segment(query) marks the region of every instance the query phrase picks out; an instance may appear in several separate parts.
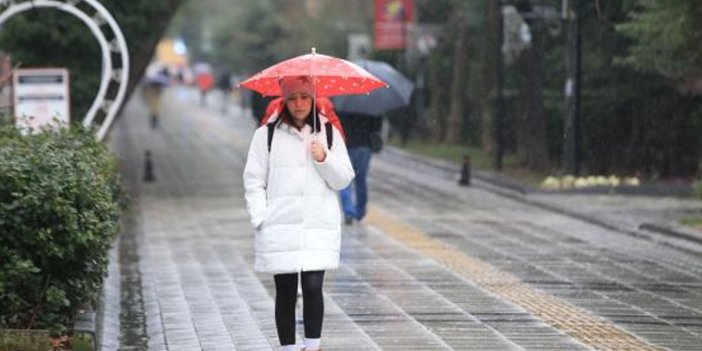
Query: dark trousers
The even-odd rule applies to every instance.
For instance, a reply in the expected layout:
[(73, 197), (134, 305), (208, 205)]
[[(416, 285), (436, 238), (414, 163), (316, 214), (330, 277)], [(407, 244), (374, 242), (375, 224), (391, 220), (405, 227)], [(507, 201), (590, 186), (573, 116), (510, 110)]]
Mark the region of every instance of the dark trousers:
[(354, 218), (357, 220), (362, 220), (366, 214), (366, 209), (368, 200), (367, 181), (371, 157), (371, 151), (369, 147), (352, 147), (347, 149), (355, 174), (355, 178), (346, 188), (342, 189), (340, 193), (343, 211), (346, 216)]
[[(290, 345), (295, 344), (295, 312), (297, 297), (298, 273), (274, 274), (276, 290), (275, 313), (276, 325), (280, 343), (282, 345)], [(321, 337), (321, 333), (324, 310), (322, 290), (324, 271), (301, 272), (301, 282), (303, 297), (303, 317), (305, 334), (305, 338), (316, 339)]]

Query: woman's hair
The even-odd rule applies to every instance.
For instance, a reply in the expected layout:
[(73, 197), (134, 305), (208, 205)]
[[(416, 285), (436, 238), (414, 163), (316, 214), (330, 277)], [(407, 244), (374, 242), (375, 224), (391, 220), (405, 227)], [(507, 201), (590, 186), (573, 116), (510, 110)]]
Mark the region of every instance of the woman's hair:
[[(316, 100), (313, 99), (312, 104), (312, 108), (309, 114), (305, 119), (305, 123), (313, 127), (313, 123), (312, 116), (316, 111), (316, 119), (317, 117), (316, 126), (316, 130), (313, 132), (318, 132), (321, 130), (319, 114), (319, 110), (316, 106)], [(295, 126), (293, 122), (292, 116), (288, 109), (287, 105), (283, 99), (283, 107), (279, 119), (280, 123), (286, 123), (290, 125)]]

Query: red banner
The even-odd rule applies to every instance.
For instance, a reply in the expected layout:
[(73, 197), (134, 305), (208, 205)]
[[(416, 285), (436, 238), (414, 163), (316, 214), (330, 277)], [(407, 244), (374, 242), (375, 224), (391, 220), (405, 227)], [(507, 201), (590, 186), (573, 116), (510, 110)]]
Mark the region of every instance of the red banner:
[(375, 0), (374, 40), (374, 47), (379, 50), (388, 49), (404, 49), (406, 45), (406, 25), (414, 20), (414, 5), (413, 0)]

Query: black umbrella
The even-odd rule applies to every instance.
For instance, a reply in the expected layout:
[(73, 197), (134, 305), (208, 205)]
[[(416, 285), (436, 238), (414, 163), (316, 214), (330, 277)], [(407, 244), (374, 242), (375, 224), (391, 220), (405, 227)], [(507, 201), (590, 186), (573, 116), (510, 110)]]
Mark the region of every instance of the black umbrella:
[(411, 81), (390, 65), (382, 61), (364, 60), (358, 60), (353, 62), (355, 63), (382, 80), (388, 84), (389, 88), (382, 88), (374, 90), (368, 94), (335, 96), (332, 99), (335, 109), (339, 113), (352, 113), (369, 115), (374, 116), (380, 116), (392, 110), (409, 105), (410, 99), (414, 86)]

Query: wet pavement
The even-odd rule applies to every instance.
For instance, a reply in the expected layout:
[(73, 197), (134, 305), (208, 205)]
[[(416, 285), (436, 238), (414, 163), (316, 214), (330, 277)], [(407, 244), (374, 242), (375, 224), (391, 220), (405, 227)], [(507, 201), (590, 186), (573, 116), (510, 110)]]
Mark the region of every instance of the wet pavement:
[[(476, 180), (471, 188), (457, 187), (454, 173), (408, 159), (402, 152), (388, 149), (372, 161), (370, 181), (371, 211), (365, 222), (344, 228), (341, 267), (328, 273), (325, 283), (325, 318), (322, 343), (325, 350), (594, 350), (697, 349), (702, 341), (702, 252), (698, 243), (640, 229), (642, 223), (668, 223), (671, 213), (700, 210), (700, 202), (663, 198), (535, 194), (524, 195)], [(118, 314), (113, 300), (108, 302), (102, 350), (271, 350), (278, 346), (273, 315), (273, 277), (253, 272), (253, 240), (243, 197), (242, 172), (248, 143), (254, 129), (254, 119), (233, 105), (225, 115), (213, 102), (211, 109), (198, 107), (198, 94), (185, 88), (173, 88), (167, 93), (160, 128), (152, 131), (137, 93), (110, 135), (110, 145), (125, 163), (125, 174), (136, 197), (136, 205), (113, 259), (105, 295), (109, 301), (121, 295)], [(143, 182), (144, 151), (151, 151), (156, 182)], [(302, 327), (298, 324), (298, 339), (302, 340)]]

